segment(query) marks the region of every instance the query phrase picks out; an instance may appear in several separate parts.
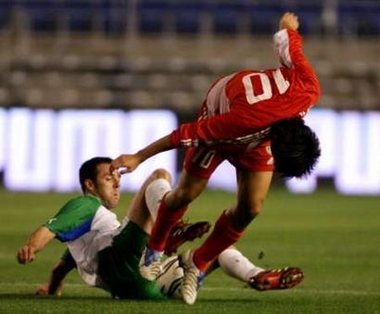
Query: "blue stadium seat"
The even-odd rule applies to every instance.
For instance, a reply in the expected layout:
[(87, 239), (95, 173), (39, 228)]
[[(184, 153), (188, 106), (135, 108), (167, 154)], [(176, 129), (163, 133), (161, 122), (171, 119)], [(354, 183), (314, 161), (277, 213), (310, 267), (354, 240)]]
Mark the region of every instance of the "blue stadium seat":
[(342, 34), (350, 30), (362, 35), (379, 35), (380, 31), (380, 4), (375, 5), (373, 2), (371, 5), (361, 2), (347, 2), (349, 1), (340, 3), (338, 12), (339, 14), (339, 30)]
[(279, 17), (283, 14), (284, 10), (282, 6), (270, 4), (262, 5), (263, 4), (250, 5), (247, 10), (249, 12), (251, 23), (251, 33), (258, 34), (271, 34), (278, 29), (278, 21)]
[(23, 2), (18, 6), (22, 9), (28, 14), (31, 29), (35, 31), (49, 31), (56, 30), (57, 26), (57, 18), (60, 13), (59, 9), (56, 4), (57, 3), (52, 2), (42, 1), (29, 1), (27, 2)]
[(9, 2), (7, 1), (1, 1), (0, 4), (0, 29), (4, 29), (9, 23), (12, 10), (12, 8)]
[(201, 30), (201, 21), (204, 12), (207, 12), (207, 4), (204, 4), (203, 1), (183, 1), (179, 3), (172, 3), (168, 8), (173, 15), (175, 20), (175, 29), (177, 33), (184, 34), (198, 34)]
[(139, 31), (146, 33), (161, 33), (164, 29), (165, 21), (167, 18), (167, 2), (165, 1), (143, 0), (138, 3), (137, 9), (139, 25), (138, 26)]
[(300, 27), (302, 34), (311, 34), (319, 32), (322, 30), (322, 14), (323, 8), (322, 3), (302, 3), (290, 8), (286, 8), (286, 11), (290, 10), (295, 12), (299, 17), (301, 22)]
[[(323, 29), (323, 22), (321, 18), (324, 2), (315, 0), (311, 1), (292, 0), (272, 1), (259, 0), (253, 1), (247, 0), (141, 0), (137, 2), (136, 12), (138, 23), (138, 30), (142, 33), (161, 33), (168, 30), (182, 34), (198, 34), (207, 20), (202, 20), (206, 16), (210, 16), (212, 20), (213, 31), (218, 34), (233, 34), (238, 32), (244, 27), (254, 34), (266, 34), (273, 33), (277, 28), (277, 20), (284, 11), (294, 11), (302, 18), (301, 29), (304, 34), (319, 34)], [(129, 1), (96, 0), (17, 0), (9, 1), (1, 0), (0, 5), (0, 29), (4, 29), (9, 23), (12, 10), (17, 6), (27, 13), (31, 28), (35, 31), (53, 32), (62, 27), (74, 32), (89, 32), (99, 30), (106, 34), (117, 35), (124, 35), (128, 27), (127, 19)], [(380, 2), (373, 0), (346, 0), (338, 2), (338, 16), (339, 32), (343, 34), (354, 32), (358, 35), (364, 35), (377, 36), (380, 31)], [(62, 22), (67, 23), (62, 26)]]
[(239, 23), (245, 13), (247, 9), (246, 4), (236, 1), (230, 2), (217, 4), (212, 8), (213, 22), (214, 32), (218, 34), (233, 34), (238, 32), (239, 28)]

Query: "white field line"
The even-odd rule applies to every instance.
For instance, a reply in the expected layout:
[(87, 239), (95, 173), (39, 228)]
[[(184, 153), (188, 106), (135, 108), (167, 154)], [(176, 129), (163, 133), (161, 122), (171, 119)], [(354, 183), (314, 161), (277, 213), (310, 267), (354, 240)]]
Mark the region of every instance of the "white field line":
[[(372, 291), (350, 290), (309, 290), (293, 289), (291, 293), (310, 294), (329, 294), (352, 295), (367, 295), (380, 296), (380, 291)], [(206, 286), (208, 287), (202, 287), (201, 291), (202, 290), (207, 291), (224, 291), (244, 293), (251, 293), (256, 291), (248, 288), (230, 287), (226, 287)], [(0, 283), (0, 287), (7, 288), (16, 287), (14, 288), (21, 287), (21, 288), (30, 287), (31, 289), (35, 289), (42, 284), (38, 283)], [(71, 283), (69, 284), (65, 284), (65, 287), (70, 287), (77, 288), (84, 287), (86, 284), (76, 283)]]

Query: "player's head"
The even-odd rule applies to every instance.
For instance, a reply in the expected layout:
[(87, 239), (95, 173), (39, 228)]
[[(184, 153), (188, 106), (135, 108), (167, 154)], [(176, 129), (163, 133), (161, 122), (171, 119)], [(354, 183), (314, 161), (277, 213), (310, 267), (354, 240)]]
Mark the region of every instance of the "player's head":
[(320, 156), (321, 152), (319, 141), (315, 133), (306, 125), (302, 119), (298, 118), (280, 120), (270, 127), (271, 148), (274, 160), (275, 171), (284, 177), (293, 177), (300, 178), (309, 175), (314, 168)]
[(85, 182), (87, 180), (89, 180), (95, 183), (96, 183), (98, 174), (98, 165), (103, 164), (110, 164), (112, 161), (112, 159), (108, 157), (94, 157), (84, 162), (81, 166), (79, 170), (79, 177), (81, 188), (84, 194), (85, 193), (86, 193), (87, 188)]
[(116, 172), (112, 175), (109, 170), (112, 159), (108, 157), (95, 157), (84, 162), (79, 169), (79, 178), (81, 187), (84, 194), (90, 194), (96, 196), (101, 199), (104, 205), (105, 206), (110, 209), (116, 207), (118, 204), (120, 196), (119, 185), (120, 187), (120, 175)]

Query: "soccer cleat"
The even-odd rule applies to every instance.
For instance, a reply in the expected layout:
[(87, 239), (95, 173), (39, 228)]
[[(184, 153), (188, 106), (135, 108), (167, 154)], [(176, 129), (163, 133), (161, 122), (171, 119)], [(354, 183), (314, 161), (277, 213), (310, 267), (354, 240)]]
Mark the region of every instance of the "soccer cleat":
[(198, 269), (194, 264), (192, 258), (192, 253), (189, 249), (188, 251), (180, 255), (180, 264), (183, 268), (184, 274), (181, 290), (182, 294), (182, 299), (186, 304), (191, 305), (195, 303), (197, 296), (198, 291), (206, 275)]
[(139, 269), (141, 276), (149, 281), (154, 281), (162, 272), (162, 264), (161, 260), (163, 255), (163, 252), (158, 251), (150, 249), (146, 247), (144, 250), (140, 260), (139, 267)]
[(303, 273), (301, 269), (296, 267), (287, 267), (282, 269), (276, 270), (270, 270), (261, 272), (255, 276), (250, 279), (249, 284), (251, 288), (261, 291), (287, 289), (291, 288), (297, 285), (302, 281), (304, 277)]
[(171, 298), (182, 299), (181, 286), (182, 286), (183, 274), (184, 274), (183, 269), (179, 264), (179, 260), (178, 256), (174, 255), (174, 256), (167, 258), (162, 264), (162, 272), (157, 279), (157, 283), (160, 288), (161, 292), (165, 295)]
[(175, 253), (176, 253), (179, 246), (188, 241), (193, 241), (194, 239), (202, 237), (206, 233), (207, 233), (212, 225), (208, 222), (204, 221), (193, 223), (187, 223), (180, 219), (172, 229), (169, 237), (167, 241), (165, 249), (165, 255), (170, 256)]

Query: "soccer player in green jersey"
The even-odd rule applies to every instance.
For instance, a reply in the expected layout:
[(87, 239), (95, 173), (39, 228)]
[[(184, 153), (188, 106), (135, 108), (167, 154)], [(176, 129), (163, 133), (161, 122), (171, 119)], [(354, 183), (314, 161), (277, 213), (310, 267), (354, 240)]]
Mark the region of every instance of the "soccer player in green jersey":
[[(138, 263), (152, 227), (156, 208), (154, 203), (158, 203), (161, 197), (171, 188), (170, 183), (171, 178), (168, 172), (162, 169), (155, 170), (145, 182), (130, 204), (127, 215), (120, 224), (115, 213), (110, 211), (119, 204), (120, 194), (120, 175), (116, 172), (109, 174), (109, 167), (112, 159), (105, 157), (96, 157), (84, 162), (79, 171), (79, 177), (83, 195), (70, 200), (60, 209), (58, 213), (37, 229), (30, 237), (27, 242), (17, 253), (18, 262), (24, 264), (33, 261), (37, 252), (42, 249), (54, 238), (67, 243), (68, 249), (54, 270), (49, 292), (59, 294), (59, 288), (63, 279), (68, 272), (76, 267), (81, 277), (87, 284), (107, 290), (115, 297), (120, 298), (147, 299), (160, 299), (164, 298), (159, 285), (155, 282), (151, 284), (140, 276), (138, 270)], [(187, 224), (186, 232), (182, 233), (182, 240), (189, 240), (202, 234), (190, 234), (193, 229)], [(174, 239), (177, 245), (182, 244), (178, 236)], [(202, 233), (206, 231), (203, 226), (210, 227), (203, 223)], [(147, 203), (152, 204), (148, 210)], [(145, 193), (148, 187), (149, 193)]]
[[(167, 295), (172, 296), (177, 292), (169, 288), (174, 281), (183, 277), (183, 270), (178, 265), (178, 260), (168, 259), (167, 273), (156, 281), (150, 282), (141, 277), (138, 264), (152, 228), (161, 199), (171, 188), (171, 176), (165, 169), (157, 169), (149, 176), (131, 202), (126, 216), (120, 224), (112, 210), (120, 203), (120, 176), (118, 172), (109, 173), (109, 169), (112, 159), (105, 157), (95, 157), (83, 163), (79, 171), (79, 177), (83, 195), (70, 200), (50, 219), (35, 231), (17, 253), (18, 263), (25, 264), (33, 261), (37, 252), (41, 250), (54, 238), (67, 243), (68, 249), (54, 268), (48, 284), (39, 288), (37, 293), (60, 295), (63, 279), (75, 267), (84, 281), (91, 286), (98, 287), (110, 292), (113, 297), (132, 299), (165, 299)], [(264, 290), (289, 288), (298, 284), (303, 278), (302, 272), (297, 268), (290, 268), (284, 275), (280, 283), (267, 281), (271, 272), (255, 266), (237, 250), (231, 247), (220, 254), (213, 264), (213, 268), (220, 266), (227, 274), (247, 282), (255, 289)], [(208, 231), (209, 225), (206, 221), (188, 225), (182, 222), (174, 229), (167, 247), (168, 255), (176, 251), (177, 247), (186, 241), (192, 240)], [(273, 280), (278, 281), (278, 276), (273, 276)]]

